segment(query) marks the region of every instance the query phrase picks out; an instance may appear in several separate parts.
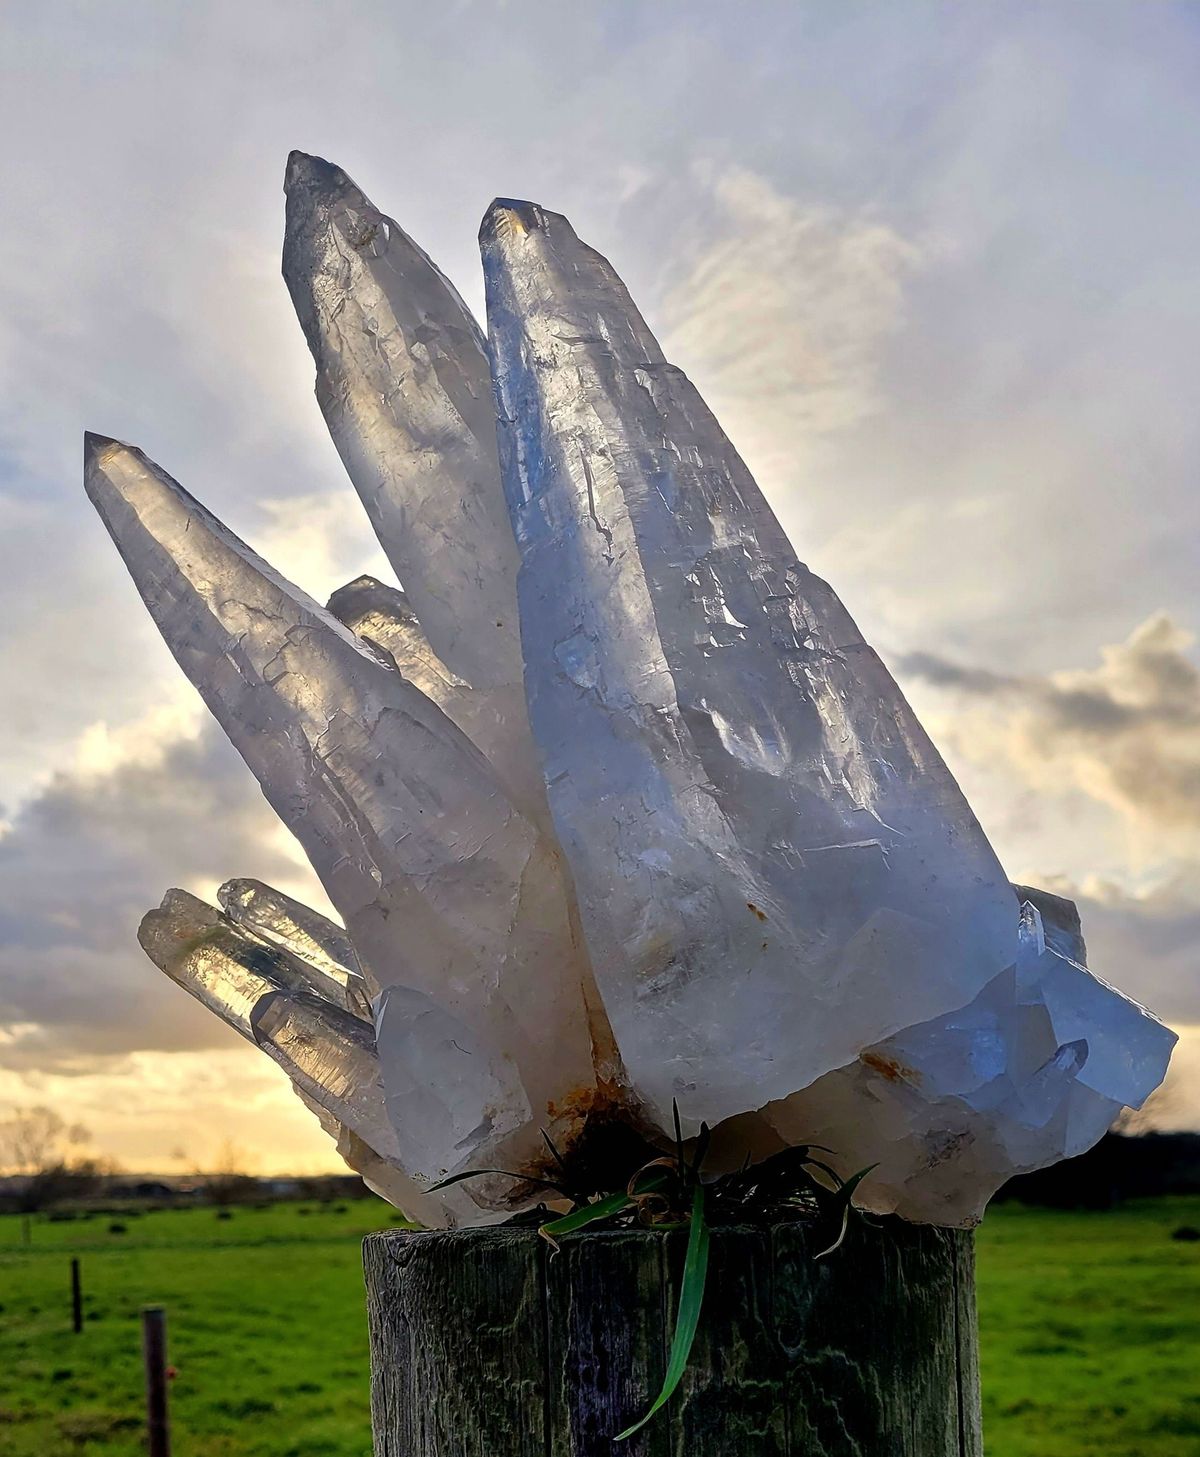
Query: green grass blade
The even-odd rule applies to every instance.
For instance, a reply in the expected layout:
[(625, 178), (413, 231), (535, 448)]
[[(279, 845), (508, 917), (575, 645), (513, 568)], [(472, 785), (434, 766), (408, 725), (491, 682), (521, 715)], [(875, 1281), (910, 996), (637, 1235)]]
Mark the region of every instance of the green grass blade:
[(633, 1202), (630, 1194), (622, 1191), (583, 1206), (566, 1215), (541, 1226), (539, 1232), (548, 1238), (570, 1233), (594, 1222), (622, 1211)]
[(844, 1182), (840, 1174), (828, 1164), (819, 1159), (805, 1159), (805, 1166), (818, 1169), (826, 1174), (833, 1182), (833, 1188), (835, 1192), (842, 1187)]
[(658, 1396), (642, 1418), (620, 1433), (615, 1440), (624, 1440), (638, 1431), (666, 1404), (677, 1388), (687, 1364), (696, 1332), (704, 1294), (709, 1254), (710, 1233), (705, 1214), (703, 1186), (697, 1183), (693, 1196), (691, 1223), (675, 1327), (664, 1383)]
[(840, 1213), (840, 1226), (838, 1234), (834, 1242), (814, 1256), (814, 1260), (823, 1258), (836, 1251), (844, 1241), (848, 1228), (853, 1195), (858, 1185), (878, 1164), (873, 1164), (859, 1171), (841, 1184), (834, 1197), (833, 1206), (836, 1215)]

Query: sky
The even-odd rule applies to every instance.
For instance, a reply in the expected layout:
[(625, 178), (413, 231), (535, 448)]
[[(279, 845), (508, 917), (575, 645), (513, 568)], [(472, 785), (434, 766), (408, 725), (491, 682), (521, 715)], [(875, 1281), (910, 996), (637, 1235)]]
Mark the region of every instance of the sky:
[(174, 884), (208, 897), (230, 875), (254, 875), (324, 905), (316, 880), (169, 656), (81, 489), (81, 434), (85, 428), (138, 443), (290, 578), (319, 598), (363, 570), (390, 577), (318, 416), (310, 359), (279, 275), (285, 158), (294, 147), (335, 160), (438, 261), (481, 315), (477, 222), (493, 195), (532, 198), (561, 213), (620, 270), (671, 358), (692, 377), (749, 463), (806, 562), (834, 585), (942, 748), (1011, 876), (1078, 900), (1093, 967), (1182, 1032), (1174, 1074), (1153, 1115), (1159, 1127), (1200, 1127), (1200, 572), (1200, 414), (1195, 403), (1200, 314), (1200, 15), (1190, 4), (897, 4), (365, 2), (11, 3), (0, 16), (0, 531), (0, 1111), (43, 1102), (92, 1129), (95, 1149), (130, 1169), (178, 1171), (211, 1162), (228, 1139), (258, 1172), (337, 1168), (332, 1148), (274, 1067), (159, 974), (136, 947), (136, 922)]

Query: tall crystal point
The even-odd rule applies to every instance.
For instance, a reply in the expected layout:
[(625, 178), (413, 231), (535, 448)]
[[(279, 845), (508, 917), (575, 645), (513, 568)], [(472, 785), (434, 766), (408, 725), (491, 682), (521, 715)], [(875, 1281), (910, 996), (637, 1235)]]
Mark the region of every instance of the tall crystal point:
[[(377, 1018), (387, 1092), (421, 1086), (421, 1115), (397, 1121), (408, 1170), (436, 1178), (513, 1135), (533, 1141), (535, 1122), (570, 1091), (592, 1086), (591, 1039), (580, 993), (581, 962), (564, 893), (559, 851), (514, 807), (482, 755), (432, 702), (337, 620), (277, 574), (140, 451), (94, 435), (88, 442), (87, 487), (168, 645), (256, 776), (283, 822), (297, 835), (346, 926), (371, 992), (378, 993)], [(438, 1061), (429, 1050), (453, 1044), (462, 1049), (456, 1061)]]
[(317, 157), (294, 151), (288, 159), (283, 273), (316, 365), (316, 395), (335, 444), (436, 656), (475, 687), (521, 683), (522, 664), (515, 594), (517, 557), (499, 483), (494, 414), (486, 346), (476, 323), (449, 281), (394, 221), (380, 213), (342, 170)]
[(687, 379), (667, 361), (610, 265), (580, 241), (565, 219), (529, 203), (495, 203), (481, 229), (505, 488), (522, 562), (519, 590), (531, 721), (542, 752), (552, 811), (572, 869), (600, 988), (630, 1076), (662, 1120), (674, 1097), (689, 1118), (716, 1121), (796, 1090), (898, 1028), (965, 1003), (1014, 958), (1018, 916), (1014, 894), (960, 791), (897, 688), (830, 588), (799, 562), (749, 473)]

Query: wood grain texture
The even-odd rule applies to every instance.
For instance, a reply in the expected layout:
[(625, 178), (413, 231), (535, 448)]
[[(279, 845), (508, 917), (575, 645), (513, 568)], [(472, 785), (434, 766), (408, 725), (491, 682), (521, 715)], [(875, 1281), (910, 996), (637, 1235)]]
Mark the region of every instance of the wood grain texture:
[(586, 1233), (564, 1238), (558, 1255), (531, 1229), (435, 1233), (385, 1232), (367, 1237), (364, 1252), (372, 1351), (372, 1402), (376, 1457), (701, 1457), (981, 1457), (973, 1253), (970, 1234), (886, 1221), (859, 1220), (838, 1252), (815, 1261), (813, 1235), (802, 1225), (714, 1230), (705, 1307), (688, 1371), (668, 1411), (623, 1444), (612, 1436), (644, 1411), (661, 1385), (687, 1235), (639, 1231)]

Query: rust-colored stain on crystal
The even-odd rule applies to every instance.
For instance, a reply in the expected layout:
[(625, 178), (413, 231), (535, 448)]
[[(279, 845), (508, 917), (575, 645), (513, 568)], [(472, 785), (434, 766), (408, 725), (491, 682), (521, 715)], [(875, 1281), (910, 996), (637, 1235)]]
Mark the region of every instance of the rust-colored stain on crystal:
[(761, 921), (767, 921), (767, 914), (758, 907), (758, 906), (751, 902), (747, 902), (747, 908)]
[(859, 1054), (862, 1063), (891, 1082), (904, 1081), (915, 1084), (922, 1080), (918, 1071), (894, 1059), (870, 1050), (866, 1050)]
[(547, 1110), (551, 1120), (585, 1118), (602, 1102), (601, 1091), (595, 1085), (589, 1084), (572, 1089), (559, 1099), (548, 1103)]

